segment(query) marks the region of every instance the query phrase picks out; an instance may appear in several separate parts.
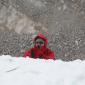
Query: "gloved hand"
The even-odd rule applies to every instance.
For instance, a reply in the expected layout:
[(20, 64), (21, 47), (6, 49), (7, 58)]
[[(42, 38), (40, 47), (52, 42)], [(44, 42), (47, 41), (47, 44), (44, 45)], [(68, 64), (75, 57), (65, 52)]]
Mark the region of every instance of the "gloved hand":
[(31, 57), (34, 58), (35, 58), (35, 54), (33, 50), (31, 52)]
[(39, 58), (42, 59), (44, 58), (44, 52), (41, 50), (39, 50)]

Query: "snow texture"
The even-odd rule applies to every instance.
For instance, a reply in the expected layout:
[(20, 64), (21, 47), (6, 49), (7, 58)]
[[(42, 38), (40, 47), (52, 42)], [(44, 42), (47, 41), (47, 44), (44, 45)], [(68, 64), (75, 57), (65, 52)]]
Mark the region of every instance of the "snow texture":
[(64, 62), (60, 60), (50, 60), (38, 59), (24, 58), (12, 57), (8, 55), (2, 55), (4, 56), (0, 56), (0, 85), (85, 85), (85, 61), (77, 60), (70, 62)]

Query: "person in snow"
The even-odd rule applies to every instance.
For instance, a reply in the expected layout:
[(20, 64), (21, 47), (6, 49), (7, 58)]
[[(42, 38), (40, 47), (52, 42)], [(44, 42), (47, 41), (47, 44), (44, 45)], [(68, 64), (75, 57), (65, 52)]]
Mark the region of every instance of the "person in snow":
[(42, 34), (40, 32), (34, 39), (34, 46), (35, 47), (31, 48), (24, 53), (23, 57), (25, 58), (28, 57), (33, 58), (37, 59), (35, 58), (46, 59), (51, 59), (55, 60), (55, 55), (53, 51), (50, 50), (52, 49), (47, 48), (48, 42), (47, 38)]

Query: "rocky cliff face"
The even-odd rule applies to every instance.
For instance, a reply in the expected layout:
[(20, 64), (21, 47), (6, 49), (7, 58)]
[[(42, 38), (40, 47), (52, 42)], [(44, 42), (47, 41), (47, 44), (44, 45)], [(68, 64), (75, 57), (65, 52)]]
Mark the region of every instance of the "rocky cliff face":
[[(85, 59), (85, 0), (0, 0), (0, 26), (1, 38), (0, 42), (4, 44), (3, 45), (0, 50), (1, 52), (1, 54), (10, 54), (14, 56), (16, 53), (17, 55), (19, 51), (21, 52), (20, 48), (26, 48), (27, 45), (28, 49), (30, 45), (27, 44), (30, 38), (29, 36), (30, 36), (33, 34), (35, 34), (40, 31), (46, 34), (47, 37), (49, 40), (49, 47), (53, 49), (55, 52), (57, 56), (57, 58), (60, 58), (64, 60), (73, 60), (78, 58), (83, 59)], [(8, 42), (16, 44), (14, 45), (9, 44), (9, 47), (5, 44)], [(6, 34), (5, 43), (2, 39)], [(9, 49), (9, 53), (7, 49), (5, 52), (5, 48), (6, 46), (8, 50)], [(18, 47), (19, 48), (17, 52), (14, 51), (18, 48), (16, 47)], [(15, 49), (11, 52), (12, 49), (10, 47), (14, 48)], [(29, 35), (29, 33), (33, 33), (31, 34)], [(15, 36), (17, 39), (14, 38)], [(3, 46), (6, 45), (5, 47)], [(21, 47), (18, 46), (20, 45)], [(47, 34), (45, 33), (49, 33)], [(10, 36), (10, 40), (9, 38)], [(25, 36), (25, 40), (24, 38)], [(14, 39), (14, 41), (12, 40)], [(30, 42), (31, 44), (31, 41)]]
[(47, 29), (45, 27), (41, 25), (42, 24), (38, 22), (38, 23), (32, 20), (30, 16), (29, 18), (24, 11), (25, 11), (25, 7), (23, 6), (25, 6), (24, 1), (20, 0), (21, 1), (14, 0), (16, 1), (12, 0), (1, 0), (0, 3), (1, 7), (0, 8), (0, 29), (4, 30), (3, 29), (13, 30), (18, 33), (20, 34), (25, 33), (26, 34), (30, 33), (34, 33), (34, 32), (38, 30), (36, 29), (40, 29), (37, 27), (41, 27), (42, 30), (46, 29), (45, 30)]
[(17, 32), (19, 33), (23, 33), (30, 32), (33, 32), (34, 33), (36, 29), (39, 30), (39, 28), (44, 30), (44, 29), (52, 33), (52, 32), (59, 31), (61, 28), (66, 30), (67, 32), (69, 28), (70, 29), (73, 31), (74, 31), (74, 28), (82, 28), (84, 27), (85, 13), (84, 5), (85, 1), (83, 0), (1, 0), (0, 3), (0, 25), (5, 28), (12, 29), (13, 29)]

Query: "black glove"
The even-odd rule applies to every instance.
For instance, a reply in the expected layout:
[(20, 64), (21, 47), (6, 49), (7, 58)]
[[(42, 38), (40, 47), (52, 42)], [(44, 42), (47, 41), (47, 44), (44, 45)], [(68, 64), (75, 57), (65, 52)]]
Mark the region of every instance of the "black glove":
[(34, 58), (35, 58), (35, 54), (33, 50), (31, 52), (31, 57)]
[(41, 55), (38, 57), (41, 59), (43, 59), (43, 56)]

